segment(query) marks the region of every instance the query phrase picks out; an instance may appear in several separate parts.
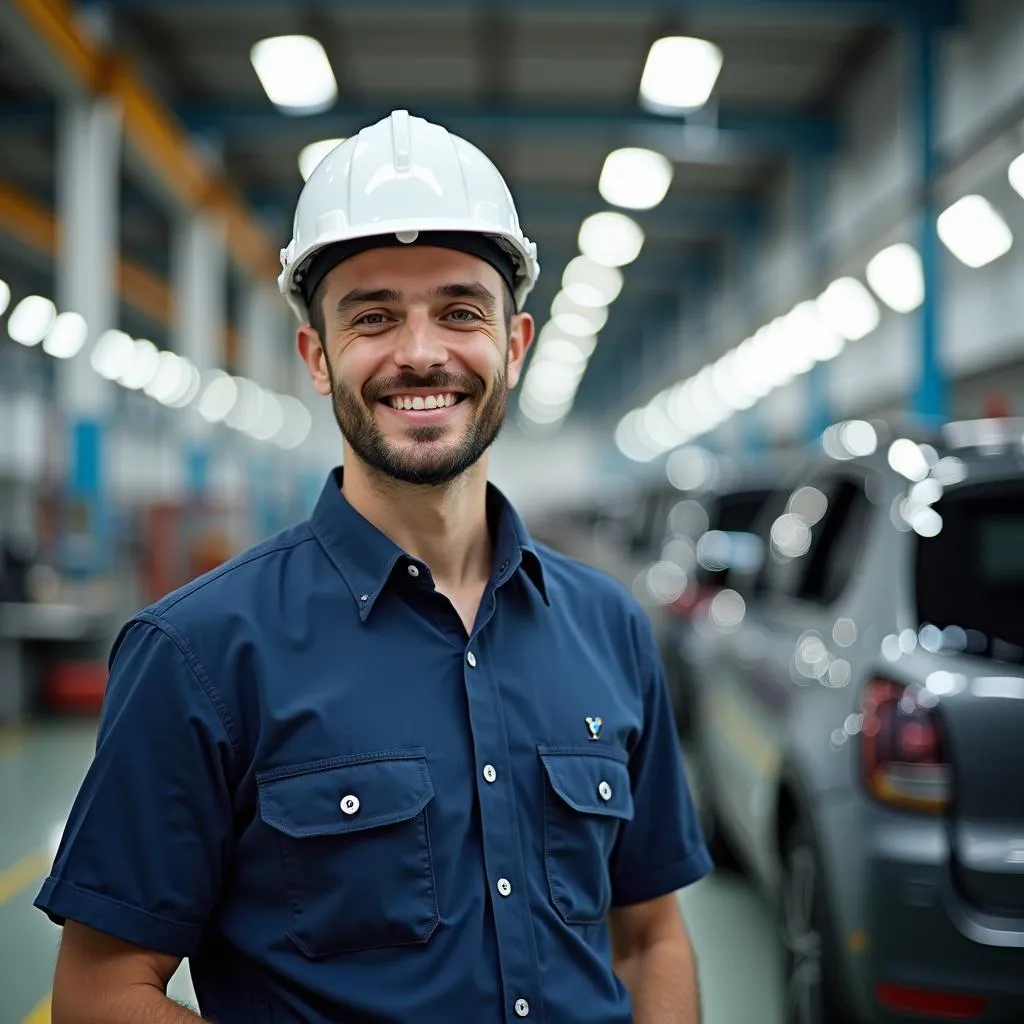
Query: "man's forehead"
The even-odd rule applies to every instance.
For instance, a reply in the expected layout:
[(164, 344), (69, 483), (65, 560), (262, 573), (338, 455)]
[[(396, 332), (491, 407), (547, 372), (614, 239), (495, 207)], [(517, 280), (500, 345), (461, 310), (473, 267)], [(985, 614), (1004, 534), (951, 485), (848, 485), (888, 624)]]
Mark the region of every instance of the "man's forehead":
[(488, 262), (472, 254), (448, 248), (424, 245), (405, 247), (383, 247), (358, 253), (335, 266), (330, 273), (332, 289), (388, 289), (402, 293), (405, 297), (433, 292), (440, 286), (454, 282), (482, 284), (496, 296), (500, 294), (501, 276)]

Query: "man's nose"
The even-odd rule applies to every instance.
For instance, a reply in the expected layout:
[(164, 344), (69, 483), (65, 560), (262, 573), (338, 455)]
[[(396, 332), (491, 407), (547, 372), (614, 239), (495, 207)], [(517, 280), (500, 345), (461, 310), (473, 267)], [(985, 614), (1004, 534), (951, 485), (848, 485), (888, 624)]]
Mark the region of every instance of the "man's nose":
[(399, 367), (423, 373), (432, 368), (444, 365), (448, 358), (447, 350), (440, 337), (437, 327), (433, 325), (429, 316), (417, 310), (408, 315), (397, 333), (397, 342), (394, 354), (394, 360)]

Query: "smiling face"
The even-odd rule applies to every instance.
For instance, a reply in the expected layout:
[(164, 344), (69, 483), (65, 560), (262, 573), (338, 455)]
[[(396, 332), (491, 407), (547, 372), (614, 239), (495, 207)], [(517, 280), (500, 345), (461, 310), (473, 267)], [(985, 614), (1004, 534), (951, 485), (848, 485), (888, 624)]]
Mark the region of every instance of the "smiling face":
[(485, 261), (463, 252), (427, 246), (371, 249), (342, 262), (327, 275), (313, 299), (318, 300), (324, 338), (311, 325), (299, 328), (298, 345), (318, 392), (331, 395), (335, 417), (350, 449), (370, 472), (407, 483), (437, 486), (454, 480), (479, 461), (499, 433), (506, 415), (509, 389), (516, 385), (533, 332), (532, 320), (526, 313), (508, 317), (508, 295), (500, 274)]

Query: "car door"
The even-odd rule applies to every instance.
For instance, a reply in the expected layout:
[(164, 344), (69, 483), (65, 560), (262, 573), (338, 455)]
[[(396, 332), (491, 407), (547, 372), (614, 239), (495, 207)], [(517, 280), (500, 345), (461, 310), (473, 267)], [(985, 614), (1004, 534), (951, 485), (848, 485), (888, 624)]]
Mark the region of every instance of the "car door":
[(791, 722), (803, 718), (804, 702), (830, 700), (850, 680), (841, 678), (842, 666), (829, 653), (846, 588), (865, 538), (871, 507), (862, 473), (846, 465), (840, 470), (812, 471), (797, 481), (781, 503), (772, 506), (758, 525), (768, 552), (761, 569), (743, 594), (745, 613), (722, 650), (718, 704), (720, 735), (717, 745), (722, 788), (715, 788), (728, 832), (756, 872), (770, 879), (775, 865), (773, 824), (779, 777), (788, 744)]

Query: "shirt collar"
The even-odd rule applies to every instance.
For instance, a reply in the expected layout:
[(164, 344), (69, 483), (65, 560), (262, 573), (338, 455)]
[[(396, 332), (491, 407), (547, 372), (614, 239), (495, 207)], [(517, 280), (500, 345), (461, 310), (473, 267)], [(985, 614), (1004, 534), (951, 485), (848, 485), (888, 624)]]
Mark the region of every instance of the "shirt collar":
[[(423, 571), (429, 569), (402, 549), (351, 506), (342, 493), (343, 467), (336, 467), (330, 471), (310, 520), (312, 531), (350, 588), (359, 608), (360, 617), (365, 621), (397, 565), (416, 565)], [(493, 551), (492, 583), (501, 585), (521, 568), (546, 603), (550, 604), (540, 557), (520, 517), (510, 502), (495, 485), (488, 483), (486, 503), (488, 520), (494, 540)]]

